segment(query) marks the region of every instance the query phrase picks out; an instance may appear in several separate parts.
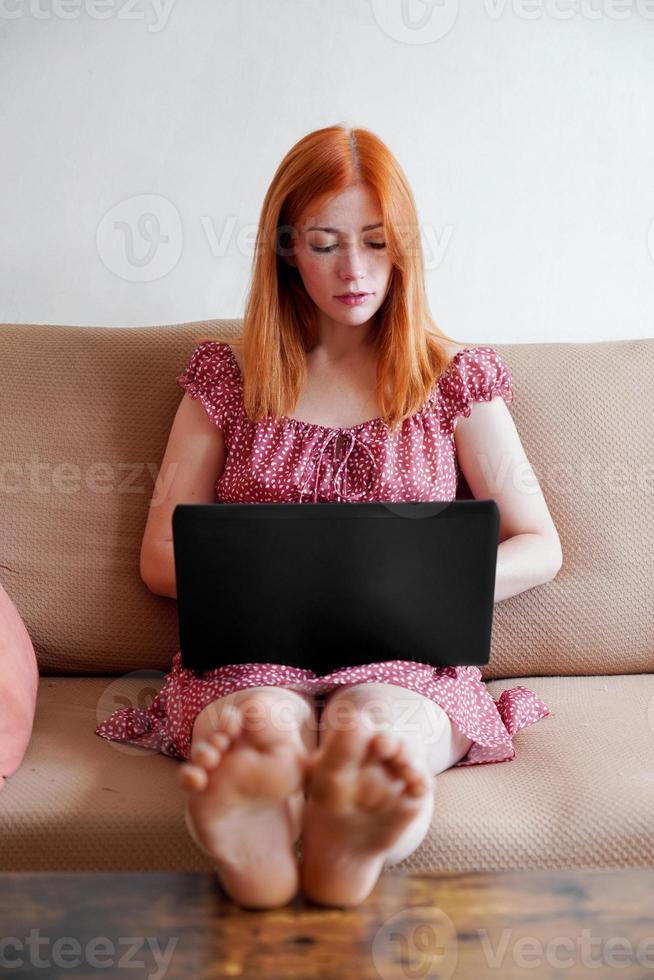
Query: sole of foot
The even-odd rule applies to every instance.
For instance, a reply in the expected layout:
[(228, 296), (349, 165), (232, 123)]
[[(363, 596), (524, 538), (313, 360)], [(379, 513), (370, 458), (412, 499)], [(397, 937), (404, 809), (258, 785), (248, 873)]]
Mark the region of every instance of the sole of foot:
[(298, 732), (278, 730), (269, 721), (255, 730), (245, 726), (241, 708), (229, 704), (220, 714), (216, 729), (201, 742), (193, 743), (190, 763), (181, 763), (179, 783), (188, 793), (185, 809), (185, 821), (191, 837), (199, 847), (213, 859), (221, 885), (233, 901), (246, 908), (275, 908), (287, 905), (299, 889), (299, 874), (294, 842), (296, 831), (294, 814), (298, 800), (303, 797), (308, 754)]
[(404, 740), (389, 733), (372, 732), (359, 721), (351, 730), (328, 730), (320, 747), (310, 756), (307, 768), (307, 798), (302, 846), (301, 887), (306, 897), (321, 905), (348, 907), (360, 904), (371, 892), (383, 868), (387, 854), (404, 831), (429, 804), (433, 808), (433, 779), (425, 765), (411, 763)]

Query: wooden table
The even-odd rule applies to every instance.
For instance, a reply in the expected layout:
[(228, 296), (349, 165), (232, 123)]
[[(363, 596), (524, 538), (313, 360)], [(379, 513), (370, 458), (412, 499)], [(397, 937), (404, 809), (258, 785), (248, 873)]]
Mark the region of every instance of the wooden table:
[(160, 980), (236, 977), (275, 980), (319, 978), (397, 980), (436, 978), (464, 980), (530, 978), (654, 979), (654, 870), (639, 870), (413, 875), (386, 872), (365, 904), (350, 910), (324, 908), (307, 901), (301, 893), (285, 908), (269, 911), (243, 910), (228, 900), (213, 875), (200, 873), (17, 873), (0, 875), (0, 975), (22, 977), (144, 977)]

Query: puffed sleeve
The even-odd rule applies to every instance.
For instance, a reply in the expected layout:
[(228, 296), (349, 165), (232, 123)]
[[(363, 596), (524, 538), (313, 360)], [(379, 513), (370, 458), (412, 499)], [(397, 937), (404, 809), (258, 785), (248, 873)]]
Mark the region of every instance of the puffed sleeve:
[(207, 340), (200, 343), (193, 352), (183, 373), (176, 377), (176, 384), (194, 399), (199, 399), (211, 420), (228, 435), (230, 435), (238, 398), (238, 380), (236, 376), (233, 356), (226, 343)]
[(459, 351), (452, 359), (446, 371), (439, 380), (442, 426), (448, 432), (453, 433), (457, 417), (470, 415), (472, 402), (490, 401), (497, 396), (503, 397), (508, 404), (514, 400), (513, 380), (507, 365), (499, 353), (491, 347), (481, 346)]

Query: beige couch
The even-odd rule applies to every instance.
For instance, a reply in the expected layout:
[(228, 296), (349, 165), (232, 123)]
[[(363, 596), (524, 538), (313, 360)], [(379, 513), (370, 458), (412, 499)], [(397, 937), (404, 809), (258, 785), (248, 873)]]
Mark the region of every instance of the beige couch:
[[(23, 762), (7, 779), (0, 797), (0, 868), (4, 870), (209, 869), (210, 861), (189, 838), (183, 819), (183, 794), (176, 782), (177, 760), (98, 737), (93, 728), (117, 706), (145, 704), (159, 688), (177, 646), (176, 602), (151, 594), (138, 575), (140, 543), (155, 478), (181, 392), (175, 383), (196, 343), (205, 338), (229, 339), (238, 332), (240, 321), (214, 321), (143, 328), (0, 325), (0, 439), (2, 467), (0, 582), (20, 612), (36, 650), (41, 675), (32, 734)], [(606, 343), (495, 345), (511, 368), (517, 393), (511, 411), (560, 533), (565, 563), (554, 581), (496, 605), (491, 663), (481, 671), (493, 696), (520, 682), (536, 691), (553, 714), (515, 735), (516, 758), (510, 762), (452, 769), (436, 777), (436, 805), (432, 830), (419, 849), (396, 869), (451, 871), (645, 866), (654, 864), (654, 339)], [(471, 495), (463, 481), (457, 496)]]

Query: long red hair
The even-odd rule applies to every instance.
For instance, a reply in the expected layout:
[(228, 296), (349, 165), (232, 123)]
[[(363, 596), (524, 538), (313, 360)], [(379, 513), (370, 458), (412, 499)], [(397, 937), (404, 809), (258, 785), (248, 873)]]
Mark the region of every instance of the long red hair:
[(251, 421), (292, 415), (306, 376), (305, 354), (318, 343), (317, 309), (305, 290), (298, 270), (283, 259), (291, 247), (289, 229), (298, 229), (305, 213), (317, 212), (325, 201), (356, 184), (367, 183), (376, 194), (381, 208), (385, 239), (393, 263), (386, 297), (376, 314), (373, 341), (377, 356), (376, 396), (384, 420), (392, 430), (423, 406), (450, 359), (440, 340), (456, 342), (440, 331), (429, 313), (424, 280), (424, 262), (414, 197), (401, 167), (386, 145), (370, 130), (336, 125), (311, 132), (294, 145), (281, 161), (265, 195), (255, 245), (255, 259), (244, 313), (242, 334), (229, 342), (242, 350), (244, 382), (243, 391), (244, 410)]

